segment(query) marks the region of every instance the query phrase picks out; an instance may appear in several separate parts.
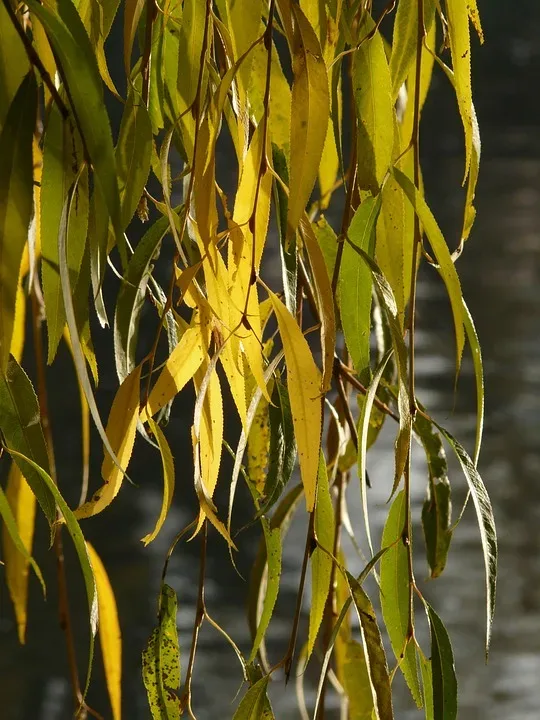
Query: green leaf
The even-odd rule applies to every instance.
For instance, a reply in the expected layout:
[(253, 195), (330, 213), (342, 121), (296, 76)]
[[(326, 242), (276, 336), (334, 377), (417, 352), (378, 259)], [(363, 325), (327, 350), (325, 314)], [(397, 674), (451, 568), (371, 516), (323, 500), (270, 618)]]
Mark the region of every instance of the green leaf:
[(266, 675), (255, 683), (248, 691), (240, 703), (233, 717), (233, 720), (273, 720), (274, 716), (267, 696), (267, 689), (270, 677)]
[(262, 603), (254, 642), (248, 662), (253, 662), (268, 628), (274, 609), (278, 594), (281, 574), (282, 553), (281, 532), (279, 527), (272, 528), (268, 519), (262, 516), (261, 521), (266, 549), (265, 590), (259, 598)]
[(447, 431), (438, 424), (434, 423), (452, 447), (460, 463), (465, 476), (467, 480), (475, 508), (480, 531), (486, 574), (486, 611), (487, 615), (486, 628), (486, 657), (488, 655), (494, 613), (497, 575), (497, 558), (498, 554), (496, 528), (490, 499), (484, 484), (473, 462), (461, 444)]
[(458, 706), (457, 685), (452, 648), (446, 628), (440, 618), (430, 605), (426, 603), (426, 610), (429, 622), (431, 637), (431, 658), (434, 720), (456, 720)]
[(370, 679), (363, 646), (359, 642), (351, 641), (346, 646), (345, 656), (343, 684), (348, 698), (348, 720), (372, 720), (373, 714), (375, 708), (371, 690)]
[(5, 118), (18, 88), (30, 69), (28, 58), (22, 42), (3, 4), (0, 4), (0, 128), (0, 132), (4, 124)]
[(295, 19), (292, 53), (294, 78), (291, 103), (290, 188), (287, 222), (289, 239), (293, 236), (299, 223), (316, 181), (328, 126), (330, 111), (329, 87), (326, 68), (317, 36), (298, 4), (292, 4), (291, 9)]
[[(396, 100), (400, 90), (416, 60), (418, 43), (418, 0), (400, 0), (397, 7), (394, 24), (391, 56), (390, 61), (390, 70), (392, 85), (392, 100)], [(435, 17), (435, 2), (431, 0), (423, 0), (424, 16), (423, 21), (426, 32), (430, 29)], [(411, 96), (408, 102), (413, 102)], [(424, 47), (422, 52), (426, 52)]]
[(9, 448), (9, 452), (18, 465), (25, 468), (24, 473), (27, 480), (29, 470), (38, 475), (54, 499), (63, 518), (74, 545), (82, 572), (85, 586), (89, 611), (90, 638), (88, 667), (83, 699), (86, 695), (90, 682), (94, 652), (95, 637), (98, 625), (98, 605), (95, 579), (85, 540), (79, 524), (54, 482), (48, 473), (28, 456)]
[(328, 553), (333, 553), (334, 533), (334, 513), (330, 491), (326, 463), (322, 450), (320, 456), (314, 521), (317, 544), (311, 556), (311, 601), (308, 636), (307, 661), (312, 654), (324, 613), (330, 588), (333, 562), (332, 557)]
[(121, 383), (133, 369), (136, 364), (135, 358), (140, 317), (146, 296), (146, 290), (150, 273), (153, 266), (153, 262), (157, 257), (161, 242), (169, 228), (169, 222), (167, 216), (162, 216), (147, 231), (137, 245), (128, 265), (127, 270), (118, 293), (114, 323), (114, 338), (116, 369)]
[(324, 216), (321, 216), (313, 225), (314, 232), (324, 257), (328, 273), (329, 278), (333, 277), (334, 270), (336, 259), (338, 246), (337, 237), (333, 229)]
[(422, 680), (423, 688), (424, 709), (425, 715), (425, 720), (434, 720), (433, 693), (433, 685), (432, 666), (431, 659), (427, 659), (420, 647), (418, 649), (418, 653)]
[(394, 168), (393, 173), (415, 210), (428, 238), (438, 263), (438, 270), (446, 286), (454, 319), (456, 343), (456, 376), (459, 372), (465, 339), (461, 285), (447, 245), (435, 219), (422, 194), (400, 170)]
[(272, 394), (272, 402), (269, 406), (270, 440), (268, 470), (264, 490), (265, 501), (260, 511), (261, 514), (265, 513), (277, 502), (290, 479), (293, 471), (296, 458), (296, 445), (294, 437), (294, 431), (289, 398), (286, 387), (276, 378), (274, 390)]
[(391, 546), (381, 559), (380, 574), (380, 594), (382, 611), (392, 648), (413, 697), (418, 707), (422, 707), (422, 697), (418, 673), (415, 646), (409, 635), (410, 592), (407, 548), (402, 539), (405, 527), (406, 511), (404, 491), (401, 491), (394, 500), (386, 521), (381, 542), (382, 547)]
[(432, 423), (423, 416), (418, 414), (415, 421), (414, 428), (420, 439), (426, 455), (429, 477), (427, 497), (424, 503), (422, 511), (422, 522), (426, 544), (427, 556), (432, 578), (438, 577), (444, 569), (452, 536), (451, 523), (451, 490), (447, 475), (447, 464), (442, 442), (439, 433), (434, 430)]
[[(17, 362), (11, 356), (5, 375), (0, 374), (0, 428), (6, 444), (10, 449), (30, 458), (38, 465), (46, 469), (49, 467), (47, 450), (40, 420), (40, 411), (37, 398), (29, 378)], [(17, 455), (15, 459), (47, 518), (51, 527), (56, 520), (56, 507), (54, 498), (40, 474), (36, 472)]]
[[(70, 189), (77, 177), (79, 168), (84, 161), (82, 145), (78, 134), (70, 123), (64, 120), (57, 106), (52, 104), (44, 140), (42, 181), (41, 188), (41, 223), (42, 277), (43, 291), (47, 321), (48, 349), (48, 363), (52, 364), (66, 323), (59, 269), (58, 240), (63, 208)], [(67, 262), (72, 288), (76, 286), (85, 250), (89, 216), (88, 179), (88, 172), (85, 167), (77, 183), (76, 198), (69, 221), (67, 248)]]
[[(369, 379), (372, 282), (370, 270), (351, 244), (345, 243), (339, 275), (339, 302), (342, 325), (346, 343), (354, 365), (361, 378), (365, 381)], [(374, 231), (381, 204), (380, 196), (366, 198), (356, 212), (348, 230), (348, 236), (351, 243), (369, 255), (373, 255), (375, 235)]]
[(158, 621), (158, 627), (154, 629), (142, 654), (143, 679), (153, 720), (176, 720), (181, 715), (179, 698), (177, 694), (180, 683), (180, 658), (176, 620), (177, 608), (177, 595), (171, 587), (164, 583), (161, 588)]
[(44, 596), (46, 595), (46, 586), (41, 572), (39, 567), (34, 559), (30, 554), (24, 544), (20, 536), (16, 521), (7, 498), (1, 486), (0, 487), (0, 514), (4, 522), (4, 526), (9, 534), (17, 550), (22, 554), (25, 559), (32, 567), (42, 587)]
[(366, 651), (366, 661), (371, 687), (373, 701), (379, 718), (386, 720), (393, 720), (392, 696), (388, 668), (382, 641), (373, 606), (367, 595), (357, 580), (347, 571), (347, 579), (356, 611), (359, 619), (362, 641)]
[(474, 465), (477, 466), (479, 458), (482, 440), (484, 420), (484, 373), (481, 349), (475, 326), (472, 317), (463, 299), (464, 314), (463, 312), (464, 325), (471, 351), (476, 382), (477, 408), (475, 448), (473, 458)]
[(389, 168), (392, 159), (394, 110), (391, 94), (390, 74), (382, 37), (377, 30), (371, 38), (360, 42), (374, 30), (374, 23), (369, 13), (363, 12), (363, 20), (359, 29), (359, 37), (360, 45), (354, 54), (352, 75), (353, 89), (358, 121), (358, 181), (361, 189), (370, 191), (374, 196), (378, 192), (382, 181)]
[(20, 265), (24, 248), (26, 243), (33, 210), (33, 170), (32, 145), (37, 113), (37, 87), (34, 72), (30, 71), (19, 87), (8, 110), (0, 138), (0, 337), (0, 374), (6, 371), (10, 350), (15, 312), (15, 304)]
[(94, 173), (101, 190), (113, 227), (123, 262), (126, 261), (125, 242), (122, 231), (119, 191), (117, 181), (115, 157), (109, 120), (103, 97), (101, 80), (95, 54), (81, 19), (71, 0), (60, 0), (47, 6), (42, 5), (36, 0), (29, 0), (28, 4), (31, 10), (41, 21), (62, 67), (73, 106)]
[(132, 89), (125, 105), (116, 152), (116, 160), (121, 206), (122, 229), (126, 228), (134, 215), (142, 195), (150, 171), (152, 144), (152, 129), (147, 109), (140, 96)]

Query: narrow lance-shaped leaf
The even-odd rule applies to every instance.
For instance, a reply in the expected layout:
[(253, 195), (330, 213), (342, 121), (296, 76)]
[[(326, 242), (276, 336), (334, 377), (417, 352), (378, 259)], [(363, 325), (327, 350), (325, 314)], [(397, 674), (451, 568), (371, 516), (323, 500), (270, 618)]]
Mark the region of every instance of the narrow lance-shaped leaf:
[(497, 560), (498, 554), (496, 528), (490, 499), (484, 484), (473, 462), (461, 444), (447, 431), (438, 424), (434, 423), (452, 447), (460, 463), (468, 484), (476, 511), (480, 531), (486, 574), (486, 612), (487, 616), (486, 629), (486, 657), (488, 653), (495, 607), (495, 600), (497, 573)]
[(169, 445), (163, 432), (157, 423), (151, 418), (147, 419), (151, 430), (158, 443), (159, 449), (161, 455), (163, 470), (163, 493), (162, 504), (159, 516), (153, 531), (142, 538), (142, 542), (146, 545), (153, 541), (160, 531), (167, 516), (173, 499), (175, 484), (175, 473), (173, 457)]
[(95, 576), (98, 600), (99, 614), (99, 634), (107, 687), (112, 710), (113, 720), (121, 720), (121, 688), (122, 666), (122, 640), (115, 597), (105, 568), (99, 556), (91, 544), (87, 542), (87, 548)]
[(287, 381), (299, 458), (301, 475), (305, 493), (307, 509), (310, 513), (314, 509), (322, 426), (322, 406), (320, 396), (320, 372), (315, 364), (308, 344), (300, 328), (290, 313), (276, 295), (269, 290), (269, 295), (277, 320), (284, 349), (287, 371)]
[(274, 716), (267, 696), (267, 689), (269, 681), (269, 676), (264, 676), (253, 685), (246, 693), (233, 716), (233, 720), (273, 720)]
[(345, 656), (345, 660), (343, 668), (343, 684), (348, 698), (349, 710), (349, 717), (353, 720), (372, 720), (375, 708), (372, 695), (369, 675), (366, 661), (365, 652), (362, 644), (351, 640), (346, 647)]
[(3, 80), (0, 84), (0, 132), (3, 126), (7, 112), (20, 85), (30, 68), (28, 57), (20, 37), (6, 10), (3, 3), (0, 7), (0, 76)]
[[(364, 381), (369, 380), (372, 285), (371, 273), (364, 261), (350, 244), (344, 245), (339, 277), (339, 301), (341, 320), (347, 348), (357, 371)], [(352, 243), (369, 255), (373, 255), (375, 238), (374, 231), (381, 204), (381, 199), (379, 194), (377, 197), (369, 197), (364, 200), (356, 212), (348, 230), (348, 235)]]
[(29, 457), (44, 469), (48, 469), (48, 455), (40, 420), (40, 412), (37, 398), (30, 380), (25, 372), (15, 360), (10, 358), (5, 376), (0, 373), (0, 428), (7, 446), (22, 455), (15, 455), (15, 460), (37, 499), (51, 527), (56, 519), (56, 509), (54, 497), (43, 480), (42, 476), (24, 462), (23, 456)]
[(95, 579), (85, 540), (79, 524), (74, 514), (69, 507), (49, 474), (29, 457), (10, 448), (8, 449), (13, 458), (17, 460), (18, 464), (31, 470), (36, 473), (53, 497), (63, 518), (74, 545), (83, 575), (87, 598), (89, 613), (90, 637), (88, 667), (86, 681), (83, 694), (83, 698), (85, 697), (89, 686), (93, 662), (95, 637), (97, 631), (99, 614)]
[(331, 555), (327, 554), (333, 552), (334, 532), (334, 513), (330, 491), (326, 463), (323, 452), (321, 450), (317, 486), (317, 497), (314, 522), (317, 544), (311, 556), (312, 586), (308, 637), (307, 660), (311, 656), (323, 617), (330, 588), (333, 561)]
[(418, 653), (422, 680), (425, 720), (434, 720), (433, 695), (433, 681), (431, 659), (428, 659), (424, 654), (421, 648), (418, 648)]
[(103, 196), (114, 230), (123, 262), (127, 260), (121, 220), (120, 203), (112, 138), (109, 121), (103, 98), (101, 79), (93, 49), (81, 19), (73, 3), (68, 0), (61, 0), (49, 6), (42, 5), (36, 0), (29, 0), (28, 4), (31, 10), (40, 20), (44, 26), (52, 46), (61, 64), (87, 151)]
[(381, 559), (380, 574), (380, 595), (383, 615), (393, 651), (413, 697), (418, 707), (423, 705), (417, 666), (415, 645), (408, 633), (414, 619), (410, 617), (410, 583), (407, 550), (403, 540), (406, 514), (406, 499), (404, 491), (400, 491), (393, 502), (383, 532), (381, 546), (390, 548)]
[(350, 589), (353, 602), (359, 619), (362, 640), (366, 651), (366, 660), (369, 676), (373, 700), (379, 720), (393, 720), (392, 696), (388, 668), (382, 640), (378, 626), (374, 608), (366, 593), (354, 576), (347, 572), (347, 579)]
[(177, 599), (176, 594), (170, 586), (163, 584), (160, 597), (160, 608), (158, 618), (158, 627), (154, 629), (142, 654), (143, 679), (147, 694), (153, 720), (177, 720), (180, 716), (180, 702), (177, 694), (180, 683), (180, 658), (176, 620), (177, 608)]
[(477, 409), (475, 446), (473, 458), (474, 465), (477, 466), (479, 458), (482, 441), (484, 418), (484, 374), (482, 357), (480, 345), (473, 319), (463, 299), (464, 316), (463, 315), (466, 334), (471, 350), (476, 383)]
[(0, 374), (6, 372), (12, 339), (19, 269), (25, 244), (27, 240), (33, 205), (33, 178), (32, 139), (36, 121), (37, 103), (37, 87), (34, 72), (30, 71), (20, 86), (7, 113), (0, 137), (0, 226)]
[(451, 526), (451, 490), (447, 475), (447, 464), (441, 438), (430, 422), (419, 413), (415, 420), (414, 428), (424, 448), (427, 462), (429, 478), (427, 497), (422, 508), (422, 520), (427, 552), (427, 556), (432, 578), (438, 577), (443, 571), (446, 564), (447, 556), (452, 536)]
[(23, 645), (25, 641), (27, 620), (28, 578), (30, 561), (29, 556), (32, 551), (35, 524), (36, 504), (36, 498), (23, 476), (17, 463), (13, 462), (9, 470), (6, 492), (7, 500), (12, 511), (24, 552), (21, 551), (16, 541), (11, 536), (6, 522), (4, 522), (2, 541), (5, 566), (6, 583), (13, 603), (17, 625), (19, 641)]
[(295, 20), (292, 51), (294, 80), (292, 89), (290, 185), (287, 222), (289, 238), (293, 235), (299, 223), (316, 181), (328, 126), (330, 106), (327, 72), (319, 42), (315, 33), (298, 4), (290, 4)]
[[(392, 98), (395, 102), (402, 85), (405, 81), (414, 62), (415, 65), (418, 43), (418, 0), (400, 0), (397, 7), (393, 31), (392, 49), (390, 63), (390, 69), (392, 85)], [(435, 0), (424, 0), (423, 6), (424, 10), (423, 26), (428, 33), (435, 18)]]
[(137, 423), (139, 415), (141, 364), (125, 379), (118, 390), (112, 405), (106, 429), (106, 434), (114, 454), (118, 458), (119, 468), (106, 449), (101, 471), (105, 484), (93, 494), (92, 499), (76, 510), (76, 517), (81, 518), (96, 515), (109, 505), (118, 493), (131, 456), (135, 439)]
[(426, 603), (426, 611), (429, 622), (431, 638), (431, 659), (433, 702), (433, 720), (453, 720), (457, 719), (458, 702), (457, 685), (452, 648), (446, 628), (440, 618), (430, 605)]

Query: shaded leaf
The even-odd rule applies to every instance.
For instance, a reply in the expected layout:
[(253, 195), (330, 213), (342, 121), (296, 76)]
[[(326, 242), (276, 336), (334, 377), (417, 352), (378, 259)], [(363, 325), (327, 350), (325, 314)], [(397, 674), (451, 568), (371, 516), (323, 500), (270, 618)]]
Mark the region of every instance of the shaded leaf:
[(281, 531), (279, 527), (272, 527), (266, 518), (262, 516), (261, 521), (266, 549), (266, 566), (259, 589), (259, 605), (257, 630), (248, 662), (253, 662), (268, 628), (273, 613), (279, 590), (279, 585), (281, 574), (282, 551), (281, 538)]
[(344, 675), (343, 682), (348, 699), (349, 720), (372, 720), (375, 708), (372, 695), (369, 675), (363, 646), (359, 642), (351, 641), (346, 646), (345, 657), (343, 671)]
[(151, 430), (158, 443), (163, 469), (163, 493), (162, 504), (159, 516), (153, 531), (142, 538), (142, 542), (146, 545), (153, 541), (159, 533), (168, 514), (173, 499), (175, 484), (175, 473), (173, 457), (169, 445), (163, 432), (157, 423), (151, 418), (147, 419)]
[(233, 720), (273, 720), (274, 716), (266, 693), (269, 681), (269, 676), (264, 676), (253, 685), (247, 692), (240, 703), (233, 717)]
[[(30, 71), (20, 85), (7, 112), (0, 138), (0, 156), (2, 160), (0, 164), (0, 374), (7, 371), (8, 362), (13, 332), (17, 288), (19, 270), (33, 212), (33, 176), (32, 139), (36, 121), (37, 103), (37, 87), (34, 72)], [(10, 19), (5, 19), (7, 23), (11, 23)]]
[[(391, 56), (390, 63), (390, 70), (392, 85), (392, 98), (395, 102), (402, 85), (405, 81), (411, 69), (416, 63), (416, 58), (418, 42), (418, 3), (414, 0), (400, 0), (397, 7), (394, 24)], [(423, 25), (426, 31), (430, 29), (433, 23), (435, 15), (435, 2), (431, 0), (425, 0), (423, 4), (424, 12)], [(414, 97), (411, 92), (410, 98)]]
[(453, 653), (449, 637), (446, 629), (440, 618), (430, 605), (426, 603), (426, 610), (430, 626), (431, 640), (431, 661), (433, 696), (433, 714), (434, 720), (454, 720), (457, 716), (457, 682), (455, 671)]

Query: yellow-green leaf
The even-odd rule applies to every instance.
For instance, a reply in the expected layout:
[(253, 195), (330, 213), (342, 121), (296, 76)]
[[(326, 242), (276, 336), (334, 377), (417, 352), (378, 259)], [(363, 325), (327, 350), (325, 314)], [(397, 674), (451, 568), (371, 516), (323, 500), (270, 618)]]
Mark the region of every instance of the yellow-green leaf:
[(316, 181), (327, 132), (330, 106), (327, 72), (318, 38), (299, 6), (293, 3), (291, 6), (295, 21), (292, 52), (294, 80), (292, 88), (290, 162), (290, 190), (287, 220), (287, 236), (292, 237), (299, 223)]
[(287, 381), (299, 458), (301, 476), (305, 493), (308, 512), (314, 510), (322, 427), (322, 407), (320, 395), (320, 372), (314, 361), (308, 344), (298, 324), (284, 305), (275, 294), (268, 291), (277, 320), (284, 349), (287, 371)]
[(372, 720), (374, 710), (374, 706), (364, 648), (361, 644), (355, 641), (349, 641), (346, 646), (343, 668), (343, 680), (344, 688), (348, 698), (349, 706), (349, 720)]
[(79, 518), (89, 517), (98, 514), (110, 504), (119, 492), (132, 453), (139, 416), (141, 365), (138, 365), (127, 377), (118, 389), (112, 405), (106, 429), (106, 434), (114, 453), (118, 460), (119, 468), (109, 453), (105, 450), (105, 456), (102, 465), (101, 472), (105, 484), (93, 494), (92, 499), (77, 509), (75, 514)]
[(173, 457), (169, 445), (163, 432), (159, 426), (152, 418), (148, 418), (149, 425), (152, 432), (158, 443), (159, 449), (161, 455), (163, 470), (163, 495), (161, 511), (153, 531), (142, 538), (142, 542), (146, 545), (153, 541), (159, 532), (166, 518), (172, 502), (175, 485), (175, 473)]
[[(361, 189), (370, 191), (374, 196), (378, 191), (381, 183), (389, 167), (392, 158), (393, 136), (393, 116), (394, 112), (391, 91), (390, 73), (381, 34), (377, 30), (373, 36), (361, 43), (354, 55), (352, 76), (354, 95), (358, 121), (358, 181)], [(359, 31), (360, 39), (372, 32), (374, 25), (370, 15), (365, 11)]]
[(36, 120), (37, 104), (37, 86), (34, 72), (30, 71), (20, 86), (8, 110), (0, 137), (0, 230), (0, 373), (5, 372), (7, 367), (13, 331), (16, 297), (20, 265), (32, 215), (33, 203), (33, 175), (32, 142)]
[(170, 586), (163, 584), (161, 589), (158, 622), (158, 627), (154, 629), (142, 654), (143, 679), (147, 694), (153, 720), (178, 720), (181, 714), (178, 693), (180, 682), (180, 658), (176, 620), (177, 608), (177, 599), (176, 594)]
[(334, 533), (334, 512), (330, 492), (325, 458), (323, 452), (320, 453), (319, 470), (317, 484), (317, 496), (314, 521), (317, 544), (311, 556), (312, 581), (307, 653), (307, 660), (311, 656), (323, 617), (329, 592), (333, 561), (329, 553), (333, 553)]
[(402, 539), (405, 526), (406, 511), (405, 504), (406, 500), (404, 491), (400, 491), (392, 504), (385, 526), (380, 546), (389, 548), (381, 559), (380, 572), (380, 594), (383, 616), (393, 651), (413, 697), (418, 707), (423, 705), (417, 666), (415, 646), (408, 633), (410, 625), (409, 606), (410, 591), (407, 549)]
[[(416, 62), (418, 43), (418, 0), (399, 0), (395, 16), (390, 64), (390, 70), (392, 85), (392, 97), (395, 102), (402, 85), (405, 81), (411, 69)], [(429, 31), (434, 20), (435, 10), (435, 0), (423, 0), (424, 16), (423, 22), (425, 30)], [(410, 95), (409, 102), (413, 102), (414, 95)], [(424, 54), (426, 49), (422, 48)]]
[(1, 132), (8, 111), (15, 95), (20, 85), (30, 68), (28, 58), (22, 42), (3, 4), (0, 7), (0, 128)]
[(99, 634), (107, 687), (112, 711), (113, 720), (121, 720), (121, 689), (122, 667), (122, 641), (115, 596), (105, 568), (99, 556), (91, 544), (87, 542), (87, 548), (94, 573), (98, 598), (99, 618)]
[(233, 717), (233, 720), (273, 720), (274, 716), (266, 693), (270, 677), (267, 675), (256, 682), (247, 692), (238, 707)]

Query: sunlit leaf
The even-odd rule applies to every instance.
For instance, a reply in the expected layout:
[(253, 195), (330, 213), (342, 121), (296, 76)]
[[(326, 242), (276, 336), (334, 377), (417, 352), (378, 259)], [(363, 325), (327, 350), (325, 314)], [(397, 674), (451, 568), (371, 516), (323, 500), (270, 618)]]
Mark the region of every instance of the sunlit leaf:
[(287, 369), (287, 382), (302, 478), (308, 512), (314, 509), (319, 460), (319, 450), (321, 441), (322, 421), (322, 409), (320, 395), (320, 372), (315, 364), (305, 337), (294, 318), (275, 294), (268, 292), (276, 315), (284, 349)]
[(311, 563), (312, 579), (310, 617), (309, 622), (307, 659), (311, 656), (323, 617), (329, 592), (333, 561), (328, 552), (333, 553), (334, 533), (334, 514), (324, 454), (321, 451), (317, 483), (317, 497), (315, 507), (315, 517), (314, 524), (317, 544), (311, 556)]
[(99, 556), (91, 544), (87, 542), (87, 548), (94, 573), (97, 592), (99, 612), (99, 635), (105, 673), (106, 682), (114, 720), (121, 720), (121, 688), (122, 666), (122, 640), (115, 597), (105, 568)]
[(364, 648), (361, 644), (351, 640), (346, 646), (346, 651), (344, 665), (344, 687), (348, 697), (349, 715), (349, 720), (372, 720), (374, 709), (374, 705)]
[(233, 720), (273, 720), (274, 716), (266, 693), (269, 681), (269, 676), (264, 676), (253, 685), (247, 692), (240, 703), (233, 717)]
[(102, 464), (101, 473), (105, 484), (95, 492), (91, 500), (87, 502), (76, 510), (76, 517), (81, 518), (88, 517), (98, 514), (110, 504), (118, 493), (133, 450), (139, 413), (141, 366), (140, 364), (126, 378), (119, 388), (114, 399), (110, 412), (106, 430), (107, 437), (120, 466), (119, 468), (105, 449), (105, 456)]
[(6, 497), (13, 514), (15, 529), (18, 533), (19, 539), (12, 537), (5, 518), (2, 537), (3, 555), (5, 563), (6, 582), (14, 607), (20, 644), (24, 644), (26, 638), (27, 616), (28, 582), (29, 565), (32, 561), (29, 556), (32, 551), (35, 521), (36, 498), (22, 474), (17, 464), (13, 462), (9, 470), (6, 492)]
[(253, 662), (269, 625), (278, 595), (281, 574), (282, 550), (281, 531), (279, 527), (272, 527), (264, 516), (261, 521), (266, 549), (266, 566), (259, 591), (260, 608), (259, 609), (257, 630), (250, 655), (249, 662)]
[(142, 654), (143, 679), (147, 694), (153, 720), (175, 720), (181, 716), (178, 693), (180, 682), (180, 658), (176, 620), (177, 608), (177, 599), (176, 594), (170, 586), (163, 584), (161, 589), (158, 619), (158, 626), (154, 629)]
[[(33, 185), (32, 138), (36, 120), (37, 104), (37, 87), (34, 72), (30, 71), (19, 87), (7, 112), (0, 138), (0, 156), (2, 160), (0, 167), (0, 374), (6, 372), (10, 350), (14, 323), (17, 283), (19, 276), (19, 269), (33, 211)], [(4, 21), (10, 24), (10, 19)]]
[(433, 681), (431, 660), (425, 656), (421, 648), (418, 648), (418, 652), (423, 688), (424, 711), (425, 715), (425, 720), (434, 720), (433, 695)]
[(163, 470), (163, 493), (162, 504), (159, 516), (153, 531), (142, 538), (142, 542), (146, 545), (153, 541), (161, 529), (169, 511), (173, 499), (175, 484), (175, 473), (173, 457), (169, 445), (163, 432), (153, 419), (149, 417), (148, 421), (151, 430), (158, 443), (159, 449), (161, 455)]
[(380, 593), (383, 616), (393, 650), (400, 667), (418, 707), (422, 707), (422, 697), (418, 672), (415, 646), (409, 634), (413, 621), (410, 617), (410, 584), (407, 548), (403, 540), (406, 518), (406, 498), (403, 490), (395, 498), (386, 521), (381, 542), (382, 547), (390, 547), (381, 560), (380, 573)]
[(327, 131), (330, 108), (327, 72), (319, 42), (311, 25), (298, 5), (294, 4), (291, 7), (295, 20), (292, 51), (294, 80), (292, 91), (290, 187), (287, 222), (289, 238), (294, 234), (314, 186), (317, 176)]
[[(405, 81), (412, 67), (416, 62), (418, 43), (418, 4), (415, 0), (401, 0), (398, 4), (394, 23), (392, 49), (390, 63), (390, 69), (392, 85), (392, 97), (395, 102), (402, 85)], [(424, 29), (428, 32), (433, 23), (435, 14), (435, 0), (425, 0), (423, 4), (424, 13), (423, 24)], [(410, 102), (413, 96), (411, 92)]]

